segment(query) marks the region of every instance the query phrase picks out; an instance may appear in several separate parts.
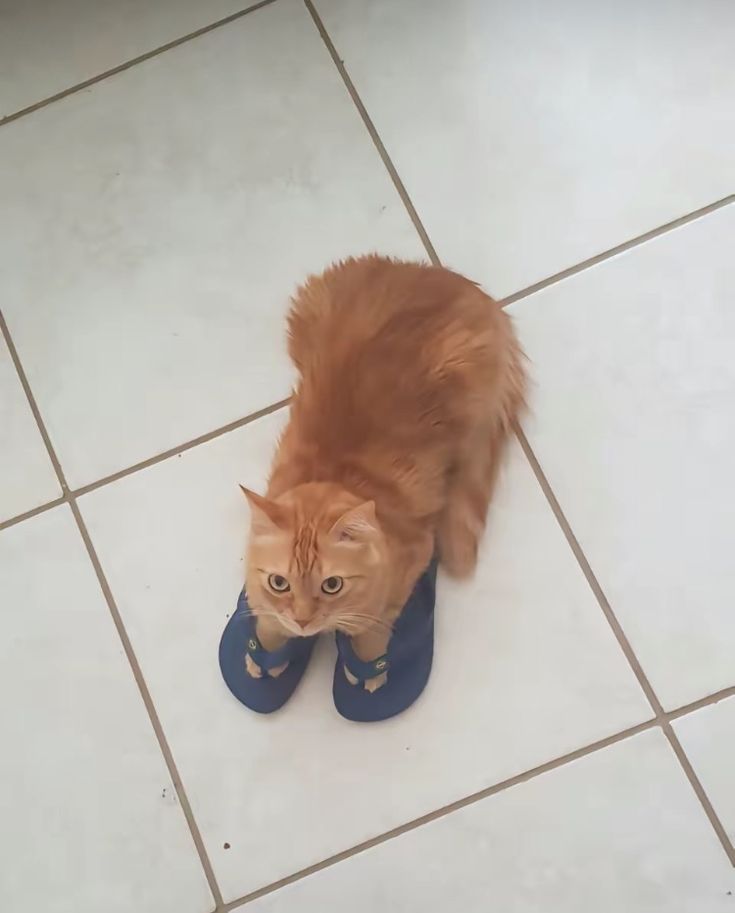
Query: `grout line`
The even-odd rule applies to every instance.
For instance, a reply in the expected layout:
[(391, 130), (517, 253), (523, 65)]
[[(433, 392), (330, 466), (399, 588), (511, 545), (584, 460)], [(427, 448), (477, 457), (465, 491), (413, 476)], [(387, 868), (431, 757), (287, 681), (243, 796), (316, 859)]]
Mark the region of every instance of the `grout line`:
[(599, 583), (522, 429), (516, 422), (514, 430), (527, 459), (557, 521), (627, 660), (654, 712), (657, 720), (714, 829), (731, 864), (735, 867), (735, 849), (683, 749), (668, 718)]
[(665, 719), (661, 724), (663, 731), (687, 778), (702, 806), (730, 862), (731, 866), (735, 867), (735, 849), (704, 788), (669, 721)]
[[(735, 866), (735, 849), (685, 754), (644, 671), (587, 560), (524, 433), (518, 424), (514, 422), (514, 430), (527, 459), (567, 541), (654, 713), (716, 833), (732, 865)], [(396, 188), (419, 235), (429, 258), (434, 265), (441, 266), (441, 261), (369, 115), (344, 65), (311, 0), (303, 0), (334, 63)], [(735, 194), (717, 201), (621, 244), (509, 296), (498, 302), (502, 308), (627, 250), (730, 204), (735, 201)]]
[(218, 885), (202, 838), (169, 745), (139, 664), (107, 580), (76, 500), (70, 496), (69, 504), (106, 601), (149, 717), (197, 851), (217, 908), (221, 907), (223, 899)]
[[(442, 264), (415, 207), (357, 90), (322, 21), (311, 0), (303, 0), (359, 114), (419, 235), (430, 261), (438, 267)], [(500, 306), (505, 307), (613, 257), (735, 202), (735, 194), (731, 194), (717, 201), (713, 202), (635, 237), (498, 300)]]
[[(27, 511), (0, 522), (0, 531), (68, 502), (72, 498), (77, 498), (107, 485), (134, 473), (181, 454), (201, 444), (206, 443), (277, 411), (290, 403), (290, 397), (279, 401), (199, 436), (123, 469), (73, 490), (68, 491), (61, 497), (45, 503)], [(11, 340), (9, 330), (3, 320), (7, 339)], [(30, 399), (30, 391), (24, 389), (26, 397)], [(48, 452), (50, 443), (44, 440)], [(34, 415), (38, 424), (41, 419)], [(0, 322), (3, 315), (0, 311)]]
[(727, 206), (735, 203), (735, 194), (732, 194), (646, 232), (566, 269), (552, 275), (506, 297), (498, 301), (502, 308), (513, 303), (609, 259), (680, 227)]
[(217, 908), (221, 910), (223, 899), (187, 796), (162, 726), (122, 619), (88, 531), (74, 496), (70, 491), (61, 466), (43, 421), (3, 315), (0, 311), (0, 329), (10, 352), (17, 374), (37, 423), (41, 435), (65, 496), (62, 500), (68, 503), (102, 591), (148, 715), (196, 848)]
[(248, 14), (272, 3), (276, 0), (260, 0), (252, 5), (196, 30), (186, 35), (173, 40), (111, 68), (26, 107), (0, 118), (1, 127), (101, 81), (119, 73), (160, 54), (237, 20)]
[[(656, 721), (661, 727), (712, 825), (731, 864), (735, 867), (735, 849), (682, 748), (645, 673), (589, 564), (529, 443), (519, 425), (514, 422), (514, 429), (527, 459), (567, 541), (656, 717)], [(432, 263), (438, 266), (442, 264), (398, 173), (344, 65), (311, 0), (303, 0), (326, 47), (405, 206)], [(735, 195), (730, 195), (619, 245), (509, 296), (497, 303), (502, 307), (506, 306), (627, 250), (730, 204), (735, 201)], [(289, 882), (288, 878), (269, 889), (264, 889), (267, 893)], [(334, 857), (334, 861), (339, 861), (359, 849)], [(257, 893), (244, 898), (243, 903), (263, 894)], [(312, 870), (304, 870), (298, 877), (310, 874)], [(432, 818), (419, 819), (419, 824)]]
[(731, 686), (703, 698), (699, 699), (667, 713), (666, 716), (669, 721), (678, 719), (689, 714), (705, 707), (735, 696), (735, 686)]
[(0, 522), (0, 531), (7, 529), (25, 520), (33, 517), (45, 512), (66, 502), (67, 497), (60, 497), (51, 501), (38, 506), (25, 512)]
[(593, 571), (535, 455), (520, 425), (514, 422), (514, 431), (534, 474), (567, 541), (614, 634), (648, 701), (660, 721), (663, 716), (663, 709), (638, 660)]
[(74, 490), (71, 494), (76, 498), (130, 475), (140, 470), (148, 468), (157, 464), (217, 438), (282, 409), (290, 403), (290, 398), (286, 398), (220, 427), (130, 466)]
[[(312, 1), (304, 0), (305, 5), (355, 105), (418, 234), (432, 265), (443, 266), (434, 246), (370, 116)], [(498, 304), (503, 308), (513, 303), (657, 237), (689, 223), (735, 202), (734, 193), (648, 231), (554, 274), (527, 287), (498, 300)]]
[(346, 69), (311, 0), (304, 0), (305, 5), (343, 81), (346, 88), (397, 191), (433, 265), (441, 265), (432, 243), (397, 171)]
[(570, 752), (492, 785), (381, 834), (255, 891), (225, 905), (225, 910), (229, 911), (260, 898), (290, 884), (402, 835), (496, 794), (611, 746), (657, 726), (658, 721), (654, 718)]
[(2, 311), (0, 311), (0, 329), (11, 356), (18, 377), (53, 467), (60, 485), (63, 494), (62, 501), (68, 500), (69, 490), (61, 467), (47, 431), (20, 360), (19, 356)]
[[(716, 833), (731, 864), (735, 867), (735, 849), (680, 744), (649, 681), (569, 524), (529, 443), (520, 427), (516, 422), (515, 431), (522, 448), (573, 553), (654, 713)], [(438, 255), (395, 167), (332, 41), (311, 0), (303, 1), (362, 119), (432, 263), (436, 266), (442, 265)], [(505, 298), (498, 303), (504, 307), (625, 251), (734, 202), (735, 195), (730, 195), (623, 243)], [(334, 859), (339, 862), (345, 855), (340, 855)], [(290, 883), (286, 879), (277, 886)], [(247, 899), (253, 899), (259, 895), (250, 895)]]
[[(20, 380), (65, 496), (0, 523), (1, 530), (64, 503), (69, 503), (143, 699), (196, 846), (218, 911), (229, 911), (455, 811), (656, 726), (661, 727), (731, 861), (735, 866), (735, 852), (669, 721), (735, 695), (735, 687), (727, 688), (665, 714), (596, 578), (521, 428), (515, 428), (522, 448), (568, 542), (654, 712), (655, 718), (510, 778), (382, 834), (225, 905), (174, 760), (121, 617), (75, 498), (246, 425), (289, 404), (288, 398), (71, 492), (69, 489), (1, 312), (0, 323)], [(430, 239), (374, 125), (311, 1), (303, 0), (383, 162), (432, 263), (442, 265)], [(656, 237), (735, 202), (734, 194), (643, 234), (536, 283), (499, 301), (504, 307)], [(263, 1), (131, 60), (0, 120), (1, 126), (254, 11), (276, 1)]]

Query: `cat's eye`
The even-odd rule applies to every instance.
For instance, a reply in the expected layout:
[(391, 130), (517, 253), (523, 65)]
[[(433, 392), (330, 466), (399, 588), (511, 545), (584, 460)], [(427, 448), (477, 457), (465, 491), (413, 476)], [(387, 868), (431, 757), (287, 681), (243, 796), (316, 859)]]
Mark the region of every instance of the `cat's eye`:
[(277, 593), (283, 593), (290, 590), (290, 585), (286, 578), (278, 574), (270, 574), (268, 577), (268, 584), (273, 591)]
[(322, 581), (321, 588), (324, 593), (330, 595), (334, 595), (342, 589), (343, 583), (343, 579), (338, 576), (331, 576)]

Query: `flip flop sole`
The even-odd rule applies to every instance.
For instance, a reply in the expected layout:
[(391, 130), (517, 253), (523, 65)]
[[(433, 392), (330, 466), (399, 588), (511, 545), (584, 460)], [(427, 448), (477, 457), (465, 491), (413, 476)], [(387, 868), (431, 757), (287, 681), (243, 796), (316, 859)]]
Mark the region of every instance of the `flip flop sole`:
[(411, 659), (410, 665), (400, 670), (393, 669), (388, 674), (387, 682), (374, 692), (367, 691), (361, 682), (355, 685), (351, 684), (345, 676), (343, 663), (338, 660), (335, 669), (333, 684), (333, 696), (336, 709), (344, 718), (357, 722), (376, 722), (388, 719), (401, 713), (413, 704), (423, 692), (430, 676), (433, 657), (433, 641), (427, 650)]
[(237, 610), (226, 626), (219, 643), (219, 663), (222, 676), (230, 691), (238, 701), (257, 713), (268, 714), (280, 709), (294, 693), (307, 667), (316, 638), (299, 638), (293, 640), (286, 669), (276, 677), (265, 674), (259, 679), (248, 674), (245, 664), (245, 658), (248, 651), (248, 644), (254, 633), (254, 621), (249, 612), (244, 594), (241, 594)]
[[(434, 613), (437, 563), (435, 559), (419, 579), (394, 628), (384, 659), (388, 669), (386, 683), (372, 693), (364, 688), (364, 680), (372, 676), (367, 671), (373, 664), (361, 662), (355, 658), (347, 637), (338, 634), (339, 655), (336, 663), (333, 682), (333, 696), (336, 709), (344, 718), (357, 722), (375, 722), (388, 719), (404, 711), (414, 703), (423, 691), (429, 679), (433, 661)], [(344, 667), (350, 668), (351, 659), (355, 663), (351, 671), (359, 680), (357, 684), (351, 684), (346, 677)]]

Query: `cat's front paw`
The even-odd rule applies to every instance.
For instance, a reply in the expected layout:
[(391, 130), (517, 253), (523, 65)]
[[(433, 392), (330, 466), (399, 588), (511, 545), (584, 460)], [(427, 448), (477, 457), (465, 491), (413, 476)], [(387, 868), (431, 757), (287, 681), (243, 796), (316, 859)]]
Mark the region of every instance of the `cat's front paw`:
[[(364, 688), (371, 693), (374, 692), (384, 685), (387, 681), (388, 674), (385, 672), (380, 675), (366, 680), (364, 683)], [(345, 665), (344, 668), (344, 674), (349, 683), (353, 685), (358, 685), (359, 681), (350, 671)]]
[[(253, 678), (263, 678), (263, 672), (261, 668), (252, 658), (250, 654), (246, 654), (245, 661), (246, 670)], [(269, 676), (275, 678), (281, 675), (288, 666), (288, 661), (279, 666), (273, 668), (269, 670)]]
[(251, 677), (256, 678), (261, 678), (263, 673), (260, 667), (255, 662), (251, 657), (250, 654), (246, 654), (245, 659), (245, 666), (248, 673)]
[(388, 678), (388, 673), (386, 671), (380, 675), (365, 681), (364, 685), (364, 689), (372, 693), (376, 691), (386, 683)]

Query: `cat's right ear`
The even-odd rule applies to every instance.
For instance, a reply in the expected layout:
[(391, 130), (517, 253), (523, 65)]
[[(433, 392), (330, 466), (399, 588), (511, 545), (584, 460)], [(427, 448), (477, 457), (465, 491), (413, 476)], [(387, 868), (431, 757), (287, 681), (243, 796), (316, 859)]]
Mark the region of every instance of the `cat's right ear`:
[(371, 538), (379, 529), (376, 514), (374, 501), (367, 501), (345, 512), (336, 522), (331, 529), (329, 534), (336, 542), (362, 542)]
[(247, 499), (250, 506), (253, 535), (264, 536), (272, 535), (286, 528), (287, 517), (284, 508), (280, 505), (268, 499), (263, 497), (240, 485), (241, 490)]

